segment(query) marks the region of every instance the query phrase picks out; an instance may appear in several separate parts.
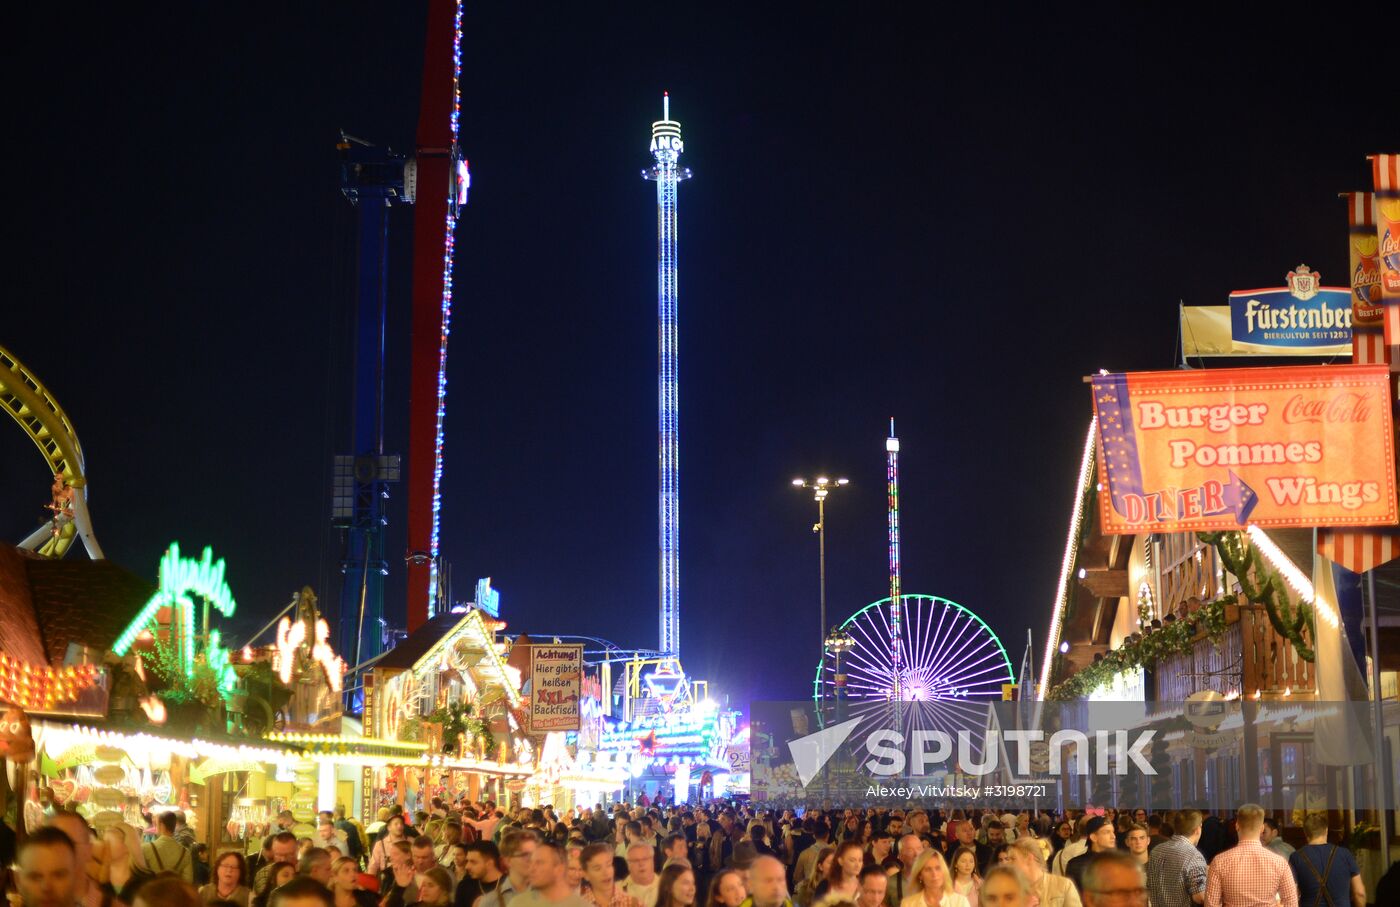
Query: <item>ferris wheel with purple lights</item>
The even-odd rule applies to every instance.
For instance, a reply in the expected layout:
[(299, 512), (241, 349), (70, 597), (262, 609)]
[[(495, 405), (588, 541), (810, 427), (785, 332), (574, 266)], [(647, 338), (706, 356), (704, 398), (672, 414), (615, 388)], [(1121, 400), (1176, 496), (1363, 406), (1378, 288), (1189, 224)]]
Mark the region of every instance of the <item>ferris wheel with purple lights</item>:
[(897, 701), (980, 705), (1003, 698), (1003, 685), (1015, 682), (1010, 658), (998, 637), (979, 616), (956, 602), (936, 596), (907, 594), (899, 596), (900, 609), (894, 610), (888, 597), (865, 606), (839, 626), (844, 635), (842, 646), (829, 647), (814, 677), (814, 699), (819, 704), (839, 699), (858, 706)]

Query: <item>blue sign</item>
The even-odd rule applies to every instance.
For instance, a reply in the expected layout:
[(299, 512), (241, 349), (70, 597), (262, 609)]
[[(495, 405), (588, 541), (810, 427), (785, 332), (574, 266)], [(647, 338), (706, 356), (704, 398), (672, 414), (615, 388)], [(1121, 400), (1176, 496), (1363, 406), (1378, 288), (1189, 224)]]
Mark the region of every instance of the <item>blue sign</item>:
[(1230, 297), (1232, 348), (1234, 352), (1269, 353), (1281, 356), (1315, 356), (1350, 355), (1352, 335), (1352, 302), (1350, 288), (1319, 287), (1319, 275), (1303, 265), (1296, 271), (1288, 273), (1288, 287), (1231, 292)]
[(487, 577), (478, 580), (476, 585), (475, 600), (475, 607), (494, 618), (500, 618), (500, 598), (499, 591), (491, 588), (491, 579)]

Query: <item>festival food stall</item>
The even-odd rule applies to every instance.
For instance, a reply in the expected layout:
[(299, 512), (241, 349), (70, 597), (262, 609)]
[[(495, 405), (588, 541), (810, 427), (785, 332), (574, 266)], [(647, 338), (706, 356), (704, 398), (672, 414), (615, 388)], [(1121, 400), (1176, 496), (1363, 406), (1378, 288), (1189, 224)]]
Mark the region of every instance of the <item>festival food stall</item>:
[(361, 801), (361, 816), (368, 822), (378, 807), (398, 803), (411, 810), (435, 796), (493, 800), (506, 805), (534, 771), (535, 751), (523, 729), (526, 719), (518, 671), (505, 663), (505, 645), (496, 639), (504, 623), (475, 608), (441, 614), (426, 623), (382, 657), (365, 676), (363, 721), (367, 734), (375, 739), (422, 746), (421, 758), (365, 768), (361, 779), (368, 796)]

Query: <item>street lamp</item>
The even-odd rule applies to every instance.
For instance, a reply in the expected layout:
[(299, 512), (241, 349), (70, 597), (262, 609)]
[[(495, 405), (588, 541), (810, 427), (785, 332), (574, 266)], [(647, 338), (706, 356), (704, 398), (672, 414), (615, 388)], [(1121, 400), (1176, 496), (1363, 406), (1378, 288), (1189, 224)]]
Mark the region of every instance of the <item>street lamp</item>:
[[(820, 605), (819, 628), (820, 651), (819, 664), (824, 663), (826, 650), (826, 588), (825, 565), (825, 529), (824, 508), (825, 500), (831, 491), (847, 486), (850, 482), (846, 477), (833, 480), (823, 476), (810, 481), (802, 478), (793, 478), (792, 483), (793, 487), (812, 490), (814, 498), (818, 505), (818, 522), (812, 527), (819, 540), (819, 593)], [(821, 694), (825, 697), (825, 689), (823, 685)]]
[(846, 683), (846, 678), (841, 669), (841, 657), (843, 653), (853, 648), (856, 643), (855, 638), (840, 626), (833, 626), (829, 631), (825, 640), (826, 651), (830, 652), (834, 657), (834, 693), (838, 715), (836, 719), (840, 720), (840, 703), (843, 696)]

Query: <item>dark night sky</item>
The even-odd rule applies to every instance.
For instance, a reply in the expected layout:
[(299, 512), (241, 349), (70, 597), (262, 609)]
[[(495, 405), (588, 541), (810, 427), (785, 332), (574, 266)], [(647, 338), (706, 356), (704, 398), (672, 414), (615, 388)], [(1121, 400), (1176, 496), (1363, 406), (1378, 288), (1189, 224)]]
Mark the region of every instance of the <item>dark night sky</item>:
[[(1229, 289), (1273, 285), (1301, 261), (1345, 283), (1345, 213), (1334, 193), (1370, 185), (1366, 153), (1400, 147), (1400, 115), (1384, 109), (1367, 16), (1345, 22), (1199, 19), (1182, 11), (1081, 20), (968, 14), (932, 19), (805, 3), (762, 15), (749, 7), (570, 4), (470, 4), (465, 25), (462, 138), (475, 183), (460, 230), (449, 384), (444, 540), (460, 586), (493, 575), (511, 631), (595, 634), (631, 647), (656, 644), (655, 189), (639, 178), (662, 89), (670, 89), (696, 179), (681, 186), (682, 644), (687, 669), (740, 698), (807, 695), (817, 638), (815, 506), (787, 484), (798, 473), (848, 474), (853, 484), (828, 510), (832, 619), (885, 595), (883, 442), (886, 419), (896, 416), (902, 441), (905, 591), (945, 595), (984, 615), (1018, 661), (1027, 625), (1043, 634), (1059, 566), (1088, 399), (1079, 377), (1092, 371), (1171, 367), (1177, 302), (1223, 304)], [(71, 415), (87, 454), (95, 528), (110, 557), (147, 576), (170, 539), (225, 555), (247, 633), (310, 582), (333, 608), (338, 548), (326, 526), (329, 460), (345, 447), (351, 210), (338, 193), (337, 130), (410, 150), (417, 114), (424, 14), (417, 4), (193, 4), (158, 13), (129, 5), (80, 18), (15, 22), (4, 68), (9, 97), (11, 257), (1, 340), (42, 377)], [(49, 481), (18, 429), (0, 433), (0, 530), (17, 540), (39, 520)], [(390, 432), (405, 428), (409, 217), (397, 220)], [(402, 608), (401, 573), (391, 586), (390, 607)]]

